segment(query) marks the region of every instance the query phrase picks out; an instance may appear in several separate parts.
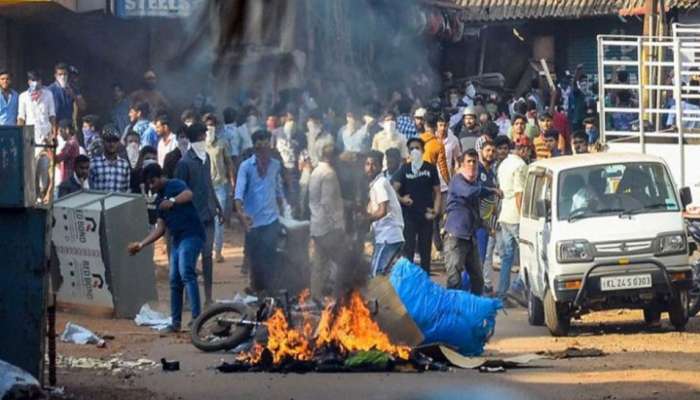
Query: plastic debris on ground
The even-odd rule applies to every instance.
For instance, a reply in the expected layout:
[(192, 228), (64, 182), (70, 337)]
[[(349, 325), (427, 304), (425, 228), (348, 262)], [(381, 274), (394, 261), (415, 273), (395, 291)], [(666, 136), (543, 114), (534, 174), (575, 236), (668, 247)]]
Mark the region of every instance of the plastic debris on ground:
[(158, 311), (152, 309), (149, 304), (145, 303), (141, 308), (133, 321), (139, 326), (146, 326), (150, 327), (155, 330), (161, 331), (166, 329), (172, 322), (171, 317), (167, 317), (165, 314)]
[(402, 257), (394, 266), (390, 275), (390, 281), (407, 310), (424, 335), (424, 343), (443, 343), (456, 348), (458, 352), (464, 355), (477, 356), (482, 354), (485, 344), (494, 332), (497, 311), (503, 307), (502, 302), (497, 299), (477, 296), (461, 290), (454, 290), (446, 289), (438, 284), (431, 281), (429, 276), (419, 267)]
[(87, 328), (78, 325), (71, 322), (67, 322), (65, 327), (60, 336), (60, 341), (82, 345), (89, 344), (94, 344), (100, 347), (105, 346), (105, 341)]
[(0, 399), (43, 399), (47, 398), (36, 378), (22, 369), (0, 359)]
[(257, 297), (245, 294), (236, 293), (233, 299), (217, 299), (215, 303), (229, 304), (233, 303), (240, 304), (244, 304), (248, 305), (256, 303), (259, 299)]

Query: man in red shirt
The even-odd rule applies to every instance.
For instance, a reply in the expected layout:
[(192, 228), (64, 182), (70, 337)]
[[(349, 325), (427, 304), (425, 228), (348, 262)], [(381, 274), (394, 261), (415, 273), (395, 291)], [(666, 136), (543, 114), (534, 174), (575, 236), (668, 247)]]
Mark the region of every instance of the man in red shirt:
[(76, 138), (72, 123), (70, 120), (66, 119), (59, 121), (58, 132), (59, 136), (66, 142), (59, 150), (55, 157), (55, 164), (59, 167), (60, 174), (57, 178), (56, 183), (56, 187), (72, 177), (75, 159), (80, 155), (80, 146)]

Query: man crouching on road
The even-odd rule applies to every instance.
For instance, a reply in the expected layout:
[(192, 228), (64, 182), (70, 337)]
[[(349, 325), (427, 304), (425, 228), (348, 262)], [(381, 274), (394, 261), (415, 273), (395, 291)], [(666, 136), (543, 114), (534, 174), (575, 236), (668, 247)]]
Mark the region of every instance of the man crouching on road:
[(200, 315), (200, 299), (195, 267), (205, 239), (205, 232), (197, 211), (192, 203), (193, 193), (186, 185), (184, 181), (177, 179), (167, 179), (163, 174), (162, 168), (157, 164), (150, 164), (143, 169), (143, 179), (153, 191), (159, 193), (155, 203), (158, 209), (158, 216), (156, 227), (142, 241), (129, 244), (128, 251), (132, 256), (164, 235), (166, 227), (172, 240), (170, 251), (170, 279), (172, 323), (168, 328), (168, 332), (178, 332), (181, 327), (181, 319), (183, 300), (183, 288), (186, 288), (192, 311), (192, 321)]

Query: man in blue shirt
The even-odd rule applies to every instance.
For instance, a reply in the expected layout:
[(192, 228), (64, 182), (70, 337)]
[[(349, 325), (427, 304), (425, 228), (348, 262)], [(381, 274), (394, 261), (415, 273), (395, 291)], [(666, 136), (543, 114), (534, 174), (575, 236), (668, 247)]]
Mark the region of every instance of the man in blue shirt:
[(445, 259), (447, 274), (447, 287), (453, 289), (460, 289), (462, 285), (462, 273), (466, 270), (470, 278), (472, 294), (480, 295), (483, 291), (484, 279), (475, 236), (475, 232), (481, 225), (479, 202), (481, 197), (497, 193), (494, 189), (484, 188), (478, 181), (478, 168), (479, 156), (475, 149), (467, 149), (461, 156), (461, 168), (450, 183), (446, 208), (447, 219), (445, 225), (447, 236), (444, 243)]
[(238, 172), (235, 191), (235, 203), (236, 211), (246, 232), (245, 243), (245, 251), (250, 260), (251, 278), (251, 289), (258, 291), (264, 291), (273, 289), (278, 285), (276, 248), (280, 232), (279, 211), (283, 209), (283, 194), (281, 176), (281, 165), (279, 161), (271, 157), (270, 132), (259, 130), (252, 134), (254, 155), (242, 162)]
[(146, 102), (139, 102), (131, 105), (129, 109), (129, 114), (130, 123), (122, 134), (123, 139), (129, 131), (132, 130), (141, 136), (141, 147), (150, 146), (157, 148), (158, 142), (158, 136), (154, 126), (151, 123), (148, 118), (150, 114), (150, 105)]
[(11, 89), (11, 77), (9, 72), (5, 70), (0, 70), (0, 126), (12, 126), (17, 125), (18, 105), (18, 100), (19, 96), (17, 92)]
[(167, 228), (171, 239), (170, 254), (170, 280), (172, 325), (167, 329), (171, 332), (178, 332), (181, 327), (181, 319), (183, 300), (183, 288), (187, 290), (187, 294), (192, 308), (192, 320), (196, 319), (200, 313), (200, 300), (195, 265), (205, 239), (205, 232), (199, 219), (199, 215), (193, 203), (193, 193), (182, 180), (174, 179), (168, 179), (164, 176), (161, 168), (156, 162), (145, 167), (143, 171), (144, 182), (148, 184), (150, 188), (159, 193), (155, 203), (158, 209), (158, 216), (156, 227), (142, 241), (129, 244), (128, 251), (133, 255), (163, 236)]
[(69, 79), (70, 75), (68, 65), (64, 63), (59, 63), (54, 67), (56, 81), (48, 87), (52, 94), (54, 99), (56, 116), (56, 121), (65, 120), (74, 121), (74, 101), (79, 110), (84, 110), (86, 106), (85, 100), (75, 87), (74, 88)]

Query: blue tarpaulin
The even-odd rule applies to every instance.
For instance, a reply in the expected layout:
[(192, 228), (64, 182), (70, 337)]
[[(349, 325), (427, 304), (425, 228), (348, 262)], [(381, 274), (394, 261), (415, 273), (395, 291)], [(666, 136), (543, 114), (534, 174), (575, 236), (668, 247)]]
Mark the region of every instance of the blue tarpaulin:
[(394, 266), (390, 276), (391, 283), (410, 315), (421, 330), (425, 338), (423, 343), (442, 343), (455, 347), (462, 355), (473, 356), (482, 355), (485, 343), (494, 331), (497, 311), (502, 308), (502, 302), (497, 299), (477, 296), (462, 290), (454, 290), (446, 289), (430, 280), (429, 276), (419, 267), (402, 257)]

